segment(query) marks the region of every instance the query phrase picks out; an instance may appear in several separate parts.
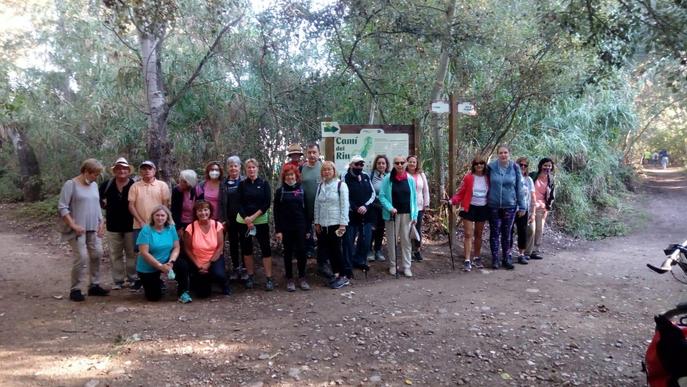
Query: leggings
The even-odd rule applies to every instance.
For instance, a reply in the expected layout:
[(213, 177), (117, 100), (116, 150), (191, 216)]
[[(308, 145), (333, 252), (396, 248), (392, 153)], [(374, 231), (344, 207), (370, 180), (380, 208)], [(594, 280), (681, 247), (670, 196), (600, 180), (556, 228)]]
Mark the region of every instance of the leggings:
[(490, 208), (490, 218), (489, 222), (490, 228), (490, 236), (489, 240), (492, 257), (493, 262), (498, 266), (499, 250), (499, 241), (501, 246), (502, 252), (501, 258), (506, 261), (511, 260), (512, 231), (516, 210), (515, 208), (507, 208), (503, 209), (495, 208)]
[(297, 226), (293, 229), (282, 231), (284, 250), (283, 255), (285, 272), (285, 276), (288, 280), (293, 278), (292, 258), (294, 254), (296, 256), (298, 273), (299, 278), (305, 277), (306, 262), (305, 245), (305, 225)]
[(372, 241), (373, 249), (376, 253), (382, 249), (383, 239), (385, 235), (385, 222), (383, 218), (381, 206), (375, 204), (371, 207), (375, 212), (375, 221), (374, 228), (372, 232)]
[(423, 218), (424, 210), (420, 210), (419, 212), (418, 210), (417, 220), (415, 226), (417, 231), (420, 238), (420, 240), (413, 240), (412, 243), (413, 251), (417, 251), (420, 249), (422, 242), (422, 223)]
[(206, 298), (210, 296), (213, 283), (217, 283), (222, 287), (226, 286), (225, 260), (222, 255), (218, 260), (211, 263), (208, 273), (200, 273), (197, 266), (190, 259), (184, 258), (179, 258), (175, 264), (174, 268), (178, 284), (177, 293), (180, 295), (185, 291), (193, 290), (196, 295), (200, 298)]
[(348, 277), (352, 277), (352, 271), (350, 268), (346, 271), (342, 256), (342, 238), (337, 236), (335, 232), (339, 227), (338, 224), (326, 227), (321, 227), (321, 233), (319, 234), (318, 245), (324, 259), (328, 258), (330, 262), (333, 273), (337, 273)]
[[(259, 225), (254, 225), (256, 229), (256, 237), (258, 241), (263, 258), (271, 257), (271, 251), (269, 229), (269, 224), (257, 224)], [(239, 223), (239, 230), (241, 237), (241, 249), (244, 257), (245, 256), (253, 255), (253, 247), (252, 236), (246, 234), (248, 231), (247, 225)]]

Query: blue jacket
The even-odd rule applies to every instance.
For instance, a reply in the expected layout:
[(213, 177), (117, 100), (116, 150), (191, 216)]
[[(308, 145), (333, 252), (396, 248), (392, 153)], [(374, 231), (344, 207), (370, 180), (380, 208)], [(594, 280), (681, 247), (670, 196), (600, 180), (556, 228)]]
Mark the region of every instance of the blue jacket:
[(487, 198), (487, 203), (490, 208), (502, 209), (515, 208), (525, 208), (525, 202), (522, 193), (522, 174), (518, 165), (509, 159), (508, 165), (504, 172), (501, 172), (498, 162), (500, 161), (496, 160), (488, 164), (489, 170), (489, 190)]
[[(385, 221), (389, 221), (391, 218), (390, 210), (393, 208), (392, 203), (392, 194), (391, 189), (392, 185), (390, 180), (391, 172), (384, 177), (381, 186), (379, 200), (382, 206), (382, 216)], [(417, 203), (415, 181), (410, 175), (407, 179), (410, 189), (410, 201), (411, 211), (410, 216), (412, 221), (417, 221), (418, 212)]]

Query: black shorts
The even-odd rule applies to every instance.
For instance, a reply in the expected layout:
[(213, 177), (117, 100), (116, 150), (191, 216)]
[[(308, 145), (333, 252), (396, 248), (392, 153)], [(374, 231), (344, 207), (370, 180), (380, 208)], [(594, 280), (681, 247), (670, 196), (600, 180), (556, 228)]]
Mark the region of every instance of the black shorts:
[(488, 220), (490, 216), (490, 213), (487, 205), (482, 206), (478, 206), (470, 205), (468, 212), (462, 210), (459, 212), (459, 216), (464, 219), (475, 222), (483, 222)]

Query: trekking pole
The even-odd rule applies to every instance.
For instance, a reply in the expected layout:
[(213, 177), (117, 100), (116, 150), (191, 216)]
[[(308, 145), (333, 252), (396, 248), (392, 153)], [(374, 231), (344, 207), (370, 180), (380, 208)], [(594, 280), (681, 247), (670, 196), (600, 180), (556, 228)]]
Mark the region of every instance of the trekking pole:
[(395, 264), (395, 278), (397, 279), (399, 278), (398, 267), (398, 249), (396, 232), (395, 227), (395, 215), (391, 215), (392, 227), (392, 232), (394, 240), (393, 242), (395, 247), (394, 252), (395, 250), (395, 258), (394, 256)]
[[(455, 271), (455, 262), (453, 252), (452, 244), (452, 240), (453, 236), (451, 230), (451, 226), (449, 223), (448, 232), (448, 239), (450, 254), (452, 267), (452, 271)], [(451, 211), (451, 206), (450, 199), (446, 198), (446, 202), (445, 203), (447, 211), (447, 216), (448, 217), (450, 222), (450, 219), (448, 211)]]

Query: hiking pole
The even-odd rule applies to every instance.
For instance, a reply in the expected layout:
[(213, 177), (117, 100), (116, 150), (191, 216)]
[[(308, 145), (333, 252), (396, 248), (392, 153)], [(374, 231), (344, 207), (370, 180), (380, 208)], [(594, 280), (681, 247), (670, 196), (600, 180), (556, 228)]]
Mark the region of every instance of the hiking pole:
[(395, 258), (394, 256), (395, 264), (395, 278), (397, 279), (399, 278), (398, 267), (398, 249), (396, 233), (395, 226), (395, 215), (391, 215), (392, 227), (392, 232), (394, 240), (393, 242), (394, 244)]
[[(452, 271), (455, 271), (455, 262), (453, 253), (452, 242), (453, 234), (451, 231), (451, 226), (449, 223), (448, 232), (448, 239), (450, 254), (452, 267)], [(446, 201), (445, 203), (447, 211), (447, 216), (450, 222), (449, 210), (450, 212), (451, 210), (451, 206), (450, 199), (445, 199)]]

